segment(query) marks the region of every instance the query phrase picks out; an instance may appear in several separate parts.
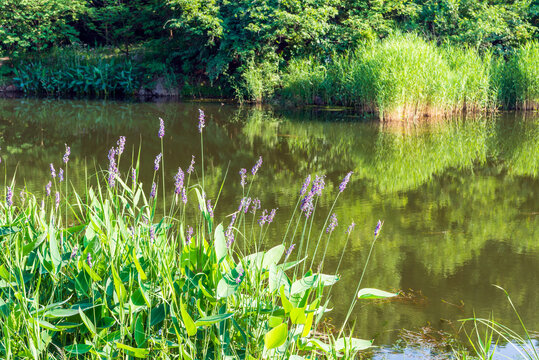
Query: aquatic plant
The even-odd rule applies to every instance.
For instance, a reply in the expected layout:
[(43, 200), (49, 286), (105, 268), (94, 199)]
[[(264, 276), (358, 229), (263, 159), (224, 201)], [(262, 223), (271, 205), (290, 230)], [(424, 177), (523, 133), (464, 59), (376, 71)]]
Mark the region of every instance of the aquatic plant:
[[(330, 304), (324, 295), (327, 288), (339, 280), (339, 275), (316, 272), (306, 265), (308, 246), (295, 250), (296, 241), (308, 243), (313, 218), (294, 212), (280, 244), (271, 248), (265, 246), (267, 230), (277, 213), (277, 209), (263, 211), (263, 226), (253, 228), (246, 215), (250, 205), (254, 214), (261, 206), (259, 199), (249, 200), (251, 187), (247, 188), (238, 210), (232, 214), (229, 227), (214, 221), (221, 216), (211, 204), (202, 186), (190, 183), (191, 175), (186, 179), (179, 169), (173, 193), (180, 187), (184, 202), (159, 203), (156, 198), (157, 182), (152, 182), (152, 194), (147, 199), (142, 184), (134, 181), (140, 170), (138, 159), (129, 168), (135, 172), (123, 176), (117, 167), (120, 150), (113, 147), (109, 152), (109, 170), (96, 174), (97, 186), (88, 186), (84, 194), (70, 193), (72, 203), (67, 204), (67, 171), (65, 192), (56, 187), (55, 198), (40, 200), (31, 193), (24, 203), (13, 204), (11, 186), (4, 202), (0, 202), (0, 242), (3, 248), (0, 258), (0, 353), (7, 358), (68, 357), (108, 358), (131, 357), (203, 359), (310, 358), (316, 356), (352, 358), (357, 352), (372, 346), (372, 341), (343, 336), (323, 338), (316, 331)], [(309, 206), (313, 212), (325, 186), (325, 176), (317, 175), (309, 193), (314, 202)], [(365, 269), (356, 292), (360, 299), (391, 297), (396, 295), (374, 289), (360, 289)], [(332, 234), (338, 224), (332, 207), (326, 219)], [(251, 171), (253, 176), (263, 169), (261, 156)], [(330, 243), (322, 228), (318, 243)], [(157, 215), (158, 208), (164, 211), (163, 217)], [(51, 192), (52, 182), (48, 182), (47, 191)], [(352, 307), (358, 299), (354, 293)], [(191, 163), (189, 176), (195, 169)], [(300, 195), (296, 209), (304, 197)], [(343, 325), (341, 334), (349, 329)], [(134, 174), (130, 185), (126, 181)], [(296, 230), (303, 227), (301, 236)], [(379, 225), (374, 240), (379, 236)]]

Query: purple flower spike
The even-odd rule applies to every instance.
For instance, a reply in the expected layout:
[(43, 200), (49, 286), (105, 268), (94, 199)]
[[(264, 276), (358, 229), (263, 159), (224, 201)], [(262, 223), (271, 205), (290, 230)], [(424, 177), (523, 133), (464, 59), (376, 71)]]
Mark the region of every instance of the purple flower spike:
[(66, 165), (68, 163), (70, 154), (71, 152), (70, 147), (65, 144), (65, 153), (63, 157), (63, 161)]
[(56, 210), (57, 210), (60, 204), (60, 196), (59, 192), (56, 192), (55, 195), (55, 206)]
[(383, 224), (379, 219), (376, 227), (374, 233), (375, 238), (379, 235), (381, 228)]
[(251, 198), (244, 198), (243, 200), (243, 204), (242, 204), (244, 213), (245, 215), (248, 211), (250, 206), (251, 200)]
[(116, 149), (112, 147), (109, 151), (108, 155), (109, 163), (109, 176), (108, 181), (109, 185), (111, 188), (115, 186), (115, 183), (116, 175), (118, 171), (115, 158), (116, 154)]
[(156, 238), (155, 230), (152, 225), (151, 227), (150, 225), (149, 232), (150, 240), (153, 242)]
[(162, 118), (159, 118), (160, 122), (159, 133), (158, 131), (158, 136), (161, 140), (163, 138), (165, 134), (165, 130), (164, 121)]
[(306, 192), (309, 185), (311, 181), (311, 177), (312, 176), (308, 175), (303, 184), (300, 191), (300, 196), (303, 196)]
[(155, 181), (152, 185), (150, 196), (150, 198), (155, 198), (156, 194), (156, 184)]
[(45, 186), (47, 196), (50, 196), (51, 195), (51, 191), (52, 183), (53, 182), (49, 181), (46, 186), (46, 188)]
[(245, 187), (246, 183), (246, 176), (247, 170), (244, 168), (242, 168), (239, 172), (241, 180), (242, 181), (240, 183), (242, 187)]
[(70, 258), (72, 261), (75, 258), (78, 252), (78, 248), (79, 247), (75, 246), (72, 251)]
[(200, 133), (202, 133), (202, 130), (205, 126), (205, 114), (203, 110), (199, 109), (199, 119), (198, 128)]
[(178, 195), (180, 194), (182, 189), (184, 185), (184, 181), (185, 175), (180, 166), (178, 169), (178, 171), (174, 178), (175, 182), (175, 194)]
[(338, 224), (337, 219), (337, 217), (335, 213), (333, 213), (330, 219), (330, 223), (327, 228), (326, 231), (326, 233), (330, 233), (334, 231), (334, 230)]
[(59, 182), (62, 182), (64, 179), (64, 172), (62, 168), (60, 168), (58, 174)]
[(267, 218), (267, 221), (269, 225), (272, 221), (273, 221), (276, 214), (276, 210), (278, 209), (272, 209), (270, 213)]
[(263, 161), (262, 160), (262, 156), (260, 156), (258, 160), (252, 169), (251, 173), (252, 173), (253, 176), (256, 175), (257, 172), (261, 166)]
[(213, 218), (214, 216), (213, 207), (212, 209), (211, 201), (209, 198), (207, 201), (207, 208), (210, 218)]
[(263, 210), (261, 217), (260, 217), (258, 222), (260, 226), (263, 226), (268, 220), (268, 216), (266, 208), (265, 210)]
[(11, 188), (12, 187), (8, 186), (6, 192), (6, 203), (8, 207), (11, 207), (13, 204), (13, 200), (12, 202), (13, 197), (13, 193)]
[(189, 245), (191, 241), (193, 233), (193, 228), (190, 226), (188, 226), (188, 229), (186, 237), (186, 245)]
[(55, 178), (56, 176), (55, 168), (54, 167), (52, 163), (50, 165), (50, 170), (52, 178)]
[(190, 174), (194, 171), (195, 157), (196, 156), (192, 155), (192, 159), (190, 164), (187, 170), (187, 173)]
[(19, 193), (20, 197), (21, 203), (24, 204), (26, 199), (26, 192), (23, 190), (21, 190), (20, 195)]
[(117, 151), (118, 155), (121, 155), (124, 151), (125, 147), (126, 137), (124, 136), (120, 136), (118, 141), (117, 142), (118, 148), (117, 146)]
[(159, 170), (160, 163), (162, 158), (162, 153), (159, 153), (156, 157), (154, 163), (154, 170), (157, 171)]
[(295, 248), (295, 244), (291, 244), (287, 251), (286, 252), (285, 261), (286, 261), (294, 249)]
[(92, 257), (90, 253), (87, 254), (87, 260), (86, 258), (87, 263), (90, 268), (92, 267)]
[(135, 183), (136, 181), (136, 169), (133, 168), (132, 171), (132, 175), (131, 173), (132, 177), (132, 182)]
[(320, 196), (322, 195), (322, 190), (324, 189), (325, 185), (325, 175), (317, 176), (319, 175), (317, 175), (313, 183), (312, 192), (317, 195)]
[(187, 202), (187, 198), (185, 186), (182, 190), (182, 201), (185, 205)]
[(252, 208), (251, 212), (254, 214), (255, 214), (257, 210), (261, 208), (261, 203), (259, 199), (257, 198), (252, 200)]
[(356, 224), (353, 221), (347, 229), (346, 232), (347, 235), (350, 235), (354, 228)]
[(351, 170), (345, 177), (341, 183), (339, 187), (339, 192), (342, 193), (345, 189), (349, 181), (351, 176), (353, 173)]

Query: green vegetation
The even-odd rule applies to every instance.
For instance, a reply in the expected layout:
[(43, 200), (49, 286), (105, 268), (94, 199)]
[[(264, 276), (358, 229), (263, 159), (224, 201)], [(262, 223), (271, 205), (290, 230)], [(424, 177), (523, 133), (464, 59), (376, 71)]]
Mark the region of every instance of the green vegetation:
[[(23, 189), (18, 197), (13, 180), (7, 184), (4, 198), (0, 203), (0, 239), (3, 249), (0, 259), (0, 346), (0, 351), (4, 357), (57, 359), (82, 355), (87, 358), (149, 357), (163, 359), (289, 358), (300, 359), (354, 357), (359, 351), (371, 347), (372, 341), (340, 336), (346, 329), (344, 323), (338, 336), (320, 336), (321, 321), (328, 308), (325, 290), (339, 280), (338, 274), (322, 274), (325, 255), (337, 221), (328, 215), (319, 236), (311, 232), (314, 211), (324, 188), (324, 177), (317, 177), (309, 188), (306, 184), (279, 245), (269, 248), (267, 236), (276, 211), (261, 210), (259, 201), (249, 197), (262, 163), (261, 157), (248, 177), (242, 178), (242, 201), (225, 227), (215, 221), (214, 212), (220, 202), (217, 195), (213, 204), (200, 185), (190, 183), (197, 174), (193, 162), (185, 173), (179, 168), (170, 197), (159, 200), (166, 187), (156, 186), (165, 175), (162, 153), (155, 159), (151, 191), (148, 197), (139, 179), (142, 168), (139, 155), (129, 168), (129, 176), (122, 176), (118, 171), (125, 148), (125, 137), (120, 137), (116, 146), (109, 150), (109, 171), (98, 171), (95, 176), (86, 176), (84, 194), (80, 195), (69, 187), (70, 151), (67, 145), (61, 168), (50, 165), (51, 177), (42, 200)], [(361, 287), (370, 252), (352, 298), (349, 314), (358, 300), (393, 297), (397, 294)], [(316, 241), (322, 261), (317, 272), (312, 271), (314, 258), (308, 262), (310, 245)], [(371, 254), (382, 226), (379, 221), (371, 245)], [(158, 132), (163, 152), (164, 122)], [(343, 181), (342, 188), (334, 195), (335, 202), (348, 183)]]
[[(16, 74), (2, 66), (1, 76), (18, 78), (17, 85), (27, 93), (57, 95), (124, 96), (163, 84), (187, 96), (233, 97), (258, 102), (280, 99), (307, 104), (345, 105), (379, 113), (381, 117), (395, 118), (467, 111), (491, 110), (498, 107), (531, 109), (536, 106), (539, 87), (536, 82), (538, 22), (539, 4), (534, 0), (508, 2), (467, 0), (456, 3), (449, 1), (390, 0), (386, 1), (326, 0), (314, 2), (262, 0), (258, 1), (112, 0), (57, 0), (21, 1), (10, 0), (0, 3), (0, 56), (12, 57)], [(96, 83), (95, 71), (127, 74), (118, 79), (108, 76), (112, 84)], [(79, 75), (89, 75), (88, 84), (77, 85)], [(90, 54), (82, 64), (72, 59)], [(74, 46), (81, 53), (75, 57), (68, 46)]]

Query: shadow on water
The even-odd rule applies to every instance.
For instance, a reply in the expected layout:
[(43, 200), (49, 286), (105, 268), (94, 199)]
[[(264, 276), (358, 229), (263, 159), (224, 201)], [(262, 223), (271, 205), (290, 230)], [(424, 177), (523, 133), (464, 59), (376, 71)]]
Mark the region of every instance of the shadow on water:
[[(396, 344), (401, 329), (418, 330), (426, 326), (449, 333), (459, 326), (457, 320), (472, 315), (487, 317), (492, 311), (496, 320), (518, 329), (518, 323), (504, 296), (490, 284), (498, 284), (507, 289), (530, 329), (539, 328), (536, 300), (539, 296), (535, 275), (539, 269), (539, 120), (529, 115), (503, 113), (491, 118), (455, 119), (420, 125), (385, 124), (354, 118), (346, 111), (311, 109), (301, 112), (281, 111), (269, 108), (244, 108), (216, 103), (139, 103), (18, 99), (0, 99), (0, 153), (9, 179), (16, 170), (17, 185), (25, 184), (31, 192), (42, 194), (49, 177), (49, 163), (60, 164), (65, 142), (72, 147), (71, 177), (75, 187), (82, 188), (86, 182), (84, 168), (107, 168), (106, 155), (121, 134), (127, 137), (127, 158), (142, 144), (142, 179), (149, 190), (153, 172), (153, 159), (160, 151), (157, 133), (159, 116), (166, 120), (165, 151), (164, 158), (168, 189), (172, 189), (173, 176), (179, 166), (185, 169), (193, 156), (200, 157), (200, 138), (196, 128), (199, 106), (205, 110), (208, 124), (204, 139), (207, 190), (211, 198), (216, 196), (227, 168), (228, 175), (217, 211), (222, 217), (236, 210), (241, 197), (238, 172), (241, 167), (250, 168), (261, 154), (265, 162), (252, 192), (262, 200), (263, 208), (280, 208), (269, 237), (278, 242), (297, 200), (299, 188), (306, 174), (327, 174), (326, 195), (316, 216), (319, 231), (343, 176), (350, 170), (355, 171), (350, 183), (335, 209), (339, 219), (339, 235), (332, 236), (325, 270), (334, 269), (346, 240), (343, 232), (351, 221), (358, 223), (341, 266), (342, 279), (332, 291), (332, 310), (329, 320), (335, 324), (342, 322), (367, 254), (375, 222), (383, 218), (385, 225), (365, 277), (365, 286), (401, 290), (411, 295), (398, 301), (359, 303), (353, 312), (358, 337), (373, 338), (381, 345)], [(119, 164), (126, 170), (130, 159)], [(418, 302), (413, 294), (422, 294)]]

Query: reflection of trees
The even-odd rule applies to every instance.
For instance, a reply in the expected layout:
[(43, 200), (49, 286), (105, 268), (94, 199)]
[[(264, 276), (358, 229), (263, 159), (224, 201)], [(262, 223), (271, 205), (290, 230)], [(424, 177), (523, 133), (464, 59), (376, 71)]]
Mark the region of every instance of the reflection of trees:
[[(358, 331), (365, 337), (380, 331), (439, 322), (440, 317), (455, 319), (470, 315), (472, 307), (481, 310), (495, 309), (498, 320), (510, 322), (511, 314), (503, 297), (493, 292), (491, 282), (507, 287), (516, 303), (527, 317), (531, 328), (539, 328), (539, 319), (532, 300), (539, 296), (529, 273), (536, 274), (539, 261), (537, 201), (539, 156), (539, 120), (504, 118), (451, 121), (413, 126), (390, 126), (373, 123), (315, 121), (321, 117), (309, 112), (307, 122), (301, 113), (275, 113), (270, 110), (244, 109), (205, 103), (175, 103), (147, 104), (80, 101), (0, 100), (0, 154), (7, 164), (8, 179), (12, 175), (18, 162), (17, 181), (41, 192), (49, 176), (48, 163), (60, 164), (66, 141), (73, 147), (69, 173), (76, 186), (83, 187), (85, 166), (92, 174), (94, 166), (105, 168), (107, 152), (121, 134), (127, 136), (128, 144), (122, 167), (130, 163), (131, 149), (142, 141), (142, 180), (149, 185), (153, 174), (153, 159), (161, 148), (157, 138), (158, 116), (167, 121), (164, 158), (169, 190), (178, 166), (187, 167), (194, 153), (199, 164), (200, 136), (196, 128), (199, 107), (205, 109), (208, 121), (204, 136), (207, 191), (214, 200), (228, 167), (228, 174), (217, 213), (220, 218), (236, 210), (241, 197), (238, 172), (241, 167), (251, 168), (259, 154), (263, 156), (264, 164), (251, 189), (251, 196), (260, 197), (264, 208), (279, 207), (275, 222), (267, 233), (270, 242), (279, 242), (296, 201), (299, 188), (306, 174), (323, 173), (328, 175), (326, 189), (315, 218), (313, 233), (318, 234), (343, 175), (350, 170), (355, 171), (352, 181), (337, 203), (339, 225), (329, 247), (327, 271), (336, 265), (345, 241), (342, 233), (352, 220), (358, 223), (341, 268), (342, 280), (333, 291), (334, 317), (342, 317), (367, 255), (374, 224), (379, 218), (386, 221), (367, 274), (365, 285), (384, 288), (421, 289), (429, 298), (428, 305), (398, 304), (369, 305), (358, 310)], [(465, 313), (443, 303), (441, 299), (454, 303), (465, 302)], [(347, 117), (346, 113), (331, 113), (329, 117)], [(481, 296), (478, 291), (493, 295)]]

